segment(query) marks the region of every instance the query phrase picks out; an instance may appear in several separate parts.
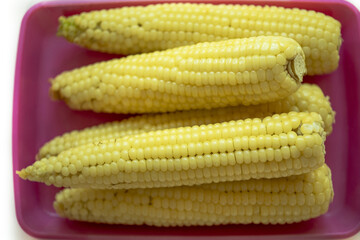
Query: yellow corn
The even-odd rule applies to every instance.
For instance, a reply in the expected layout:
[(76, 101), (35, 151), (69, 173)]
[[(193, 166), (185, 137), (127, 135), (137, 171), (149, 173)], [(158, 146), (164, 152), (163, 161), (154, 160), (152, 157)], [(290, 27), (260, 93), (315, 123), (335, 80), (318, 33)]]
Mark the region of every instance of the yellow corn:
[(179, 110), (184, 110), (233, 106), (241, 104), (250, 105), (280, 100), (295, 92), (299, 87), (305, 72), (304, 53), (299, 45), (292, 39), (281, 37), (255, 37), (253, 38), (237, 39), (208, 43), (201, 43), (194, 45), (181, 47), (160, 52), (136, 55), (94, 64), (71, 71), (64, 72), (52, 80), (51, 92), (55, 99), (64, 99), (72, 109), (91, 110), (98, 112), (127, 113), (168, 112)]
[(199, 184), (224, 181), (245, 180), (252, 178), (269, 178), (290, 176), (305, 173), (320, 167), (324, 161), (324, 144), (325, 134), (323, 130), (323, 121), (318, 113), (292, 112), (279, 115), (277, 114), (261, 119), (257, 118), (197, 126), (168, 129), (111, 139), (72, 148), (62, 152), (57, 156), (42, 159), (16, 173), (22, 178), (42, 182), (59, 187), (123, 188), (169, 187), (174, 186)]
[(234, 224), (247, 224), (251, 223), (260, 224), (281, 224), (298, 222), (314, 218), (326, 213), (334, 195), (332, 185), (330, 169), (325, 165), (314, 171), (301, 175), (275, 179), (262, 179), (232, 182), (206, 184), (197, 186), (185, 187), (143, 189), (117, 190), (71, 189), (64, 190), (57, 194), (53, 205), (56, 211), (60, 216), (74, 220), (112, 224), (126, 224), (160, 226), (180, 226)]
[(58, 35), (65, 37), (66, 39), (79, 45), (90, 49), (109, 53), (130, 54), (160, 50), (202, 42), (215, 41), (227, 39), (240, 38), (264, 35), (278, 35), (293, 38), (302, 46), (306, 57), (306, 66), (310, 75), (329, 73), (337, 68), (339, 59), (339, 50), (341, 43), (341, 26), (340, 22), (331, 17), (318, 12), (302, 10), (296, 8), (288, 9), (281, 7), (277, 7), (246, 5), (221, 5), (181, 3), (177, 4), (160, 4), (143, 7), (128, 7), (90, 12), (68, 17), (60, 17)]
[(94, 142), (102, 141), (106, 139), (117, 138), (157, 130), (198, 125), (219, 123), (234, 120), (238, 120), (247, 118), (262, 117), (268, 116), (277, 113), (284, 113), (292, 111), (315, 112), (320, 113), (325, 125), (324, 129), (328, 135), (332, 132), (332, 125), (335, 120), (335, 113), (331, 107), (328, 97), (324, 96), (322, 90), (316, 84), (302, 84), (297, 91), (285, 99), (279, 101), (259, 105), (227, 107), (218, 109), (204, 110), (193, 110), (180, 112), (142, 115), (129, 118), (122, 121), (116, 121), (94, 126), (80, 130), (75, 130), (57, 137), (46, 143), (40, 150), (36, 159), (58, 155), (61, 152), (70, 148)]

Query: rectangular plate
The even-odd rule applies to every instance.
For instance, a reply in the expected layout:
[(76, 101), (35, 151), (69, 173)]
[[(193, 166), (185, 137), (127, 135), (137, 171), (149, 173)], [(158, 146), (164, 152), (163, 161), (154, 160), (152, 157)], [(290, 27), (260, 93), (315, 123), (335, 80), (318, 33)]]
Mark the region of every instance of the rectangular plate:
[[(94, 0), (92, 1), (56, 1), (39, 3), (28, 10), (23, 19), (19, 38), (14, 89), (13, 120), (13, 164), (16, 213), (19, 224), (30, 235), (41, 238), (95, 239), (100, 237), (104, 239), (142, 238), (155, 239), (161, 237), (176, 238), (237, 239), (250, 237), (276, 239), (282, 238), (309, 237), (315, 238), (346, 237), (354, 234), (360, 230), (360, 103), (360, 16), (356, 8), (347, 2), (338, 0), (326, 1), (317, 0), (311, 1), (212, 1), (212, 3), (221, 3), (271, 5), (317, 10), (338, 19), (342, 25), (342, 36), (344, 40), (341, 48), (339, 68), (331, 74), (312, 77), (305, 77), (305, 81), (319, 84), (325, 93), (330, 96), (332, 105), (337, 112), (334, 130), (326, 142), (326, 162), (332, 168), (335, 196), (334, 201), (331, 205), (328, 213), (316, 219), (291, 225), (232, 225), (209, 227), (178, 227), (164, 228), (140, 226), (108, 225), (85, 223), (66, 220), (57, 216), (52, 207), (54, 196), (58, 189), (42, 184), (21, 180), (14, 172), (33, 163), (38, 149), (47, 141), (64, 132), (89, 126), (107, 121), (123, 119), (128, 115), (99, 114), (88, 112), (72, 111), (62, 102), (52, 102), (48, 94), (50, 85), (48, 80), (63, 71), (98, 61), (110, 59), (119, 56), (92, 52), (76, 46), (56, 36), (58, 17), (62, 15), (70, 15), (91, 10), (116, 7), (143, 5), (167, 1), (107, 1)], [(191, 1), (195, 2), (211, 2), (209, 1)]]

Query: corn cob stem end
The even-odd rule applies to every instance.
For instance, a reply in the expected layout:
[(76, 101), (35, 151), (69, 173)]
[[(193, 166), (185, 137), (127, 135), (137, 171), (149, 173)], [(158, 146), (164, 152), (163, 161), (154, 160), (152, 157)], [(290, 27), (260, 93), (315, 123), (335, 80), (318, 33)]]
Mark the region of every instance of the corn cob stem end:
[(305, 65), (305, 60), (303, 56), (299, 54), (295, 56), (295, 57), (293, 60), (289, 61), (288, 66), (288, 71), (292, 78), (293, 78), (300, 83), (302, 82), (303, 78), (307, 71)]

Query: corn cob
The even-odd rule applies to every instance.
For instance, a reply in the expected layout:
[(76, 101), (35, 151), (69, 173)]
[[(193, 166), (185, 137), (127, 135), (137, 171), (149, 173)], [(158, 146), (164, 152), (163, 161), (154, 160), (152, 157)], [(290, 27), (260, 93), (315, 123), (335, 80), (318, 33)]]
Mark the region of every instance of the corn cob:
[(75, 130), (54, 138), (45, 144), (40, 150), (37, 156), (37, 159), (54, 156), (67, 149), (94, 142), (98, 142), (107, 139), (116, 138), (157, 130), (206, 124), (211, 124), (256, 117), (260, 118), (277, 113), (284, 113), (292, 111), (315, 112), (320, 113), (325, 125), (324, 129), (328, 135), (332, 132), (332, 125), (335, 120), (335, 113), (331, 107), (328, 97), (325, 97), (320, 87), (314, 84), (302, 84), (297, 91), (285, 99), (279, 101), (259, 105), (227, 107), (218, 109), (204, 110), (193, 110), (180, 112), (157, 114), (151, 114), (132, 117), (124, 120), (105, 123), (80, 130)]
[(160, 4), (143, 7), (128, 7), (90, 12), (68, 17), (60, 17), (58, 35), (65, 37), (66, 39), (79, 45), (93, 50), (111, 53), (130, 54), (160, 50), (202, 42), (214, 41), (237, 38), (241, 38), (264, 35), (278, 35), (295, 39), (303, 48), (306, 58), (306, 66), (310, 75), (329, 73), (337, 68), (339, 59), (339, 50), (341, 43), (341, 26), (340, 22), (331, 17), (318, 12), (302, 10), (296, 8), (290, 9), (279, 7), (244, 5), (181, 4)]
[(324, 144), (325, 134), (323, 130), (323, 121), (318, 113), (290, 112), (261, 119), (257, 118), (205, 125), (161, 130), (129, 136), (117, 139), (110, 139), (99, 142), (72, 148), (62, 152), (56, 157), (44, 158), (17, 173), (22, 178), (54, 185), (58, 187), (124, 188), (169, 187), (174, 186), (199, 184), (223, 181), (246, 180), (252, 178), (264, 178), (283, 177), (305, 173), (320, 167), (324, 161)]
[(258, 104), (278, 100), (288, 96), (298, 89), (305, 71), (304, 54), (300, 46), (292, 39), (281, 37), (254, 37), (256, 38), (237, 39), (208, 43), (201, 43), (153, 53), (136, 55), (94, 64), (61, 74), (52, 80), (51, 92), (55, 99), (64, 99), (72, 109), (91, 110), (98, 112), (127, 113), (162, 112), (231, 106), (242, 104), (247, 105)]
[(327, 212), (334, 195), (332, 185), (330, 169), (325, 165), (314, 171), (301, 175), (275, 179), (263, 179), (207, 184), (188, 187), (119, 190), (69, 189), (64, 190), (57, 194), (53, 205), (56, 211), (60, 216), (74, 220), (112, 224), (129, 224), (159, 226), (180, 226), (205, 225), (262, 223), (263, 224), (279, 224), (299, 222), (317, 217)]

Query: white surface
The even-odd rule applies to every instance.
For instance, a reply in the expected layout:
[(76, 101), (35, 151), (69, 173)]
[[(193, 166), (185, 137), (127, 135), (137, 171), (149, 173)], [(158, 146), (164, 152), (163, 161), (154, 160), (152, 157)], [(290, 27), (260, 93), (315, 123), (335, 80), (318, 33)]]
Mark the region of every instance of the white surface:
[[(1, 160), (2, 164), (0, 168), (0, 183), (2, 187), (0, 201), (1, 239), (12, 240), (12, 239), (29, 240), (36, 239), (27, 235), (20, 227), (17, 222), (15, 215), (14, 199), (12, 179), (12, 174), (11, 135), (12, 113), (13, 82), (14, 76), (14, 71), (17, 45), (21, 19), (28, 8), (37, 2), (41, 2), (38, 0), (4, 0), (0, 9), (0, 36), (1, 47), (0, 54), (1, 58), (0, 67), (1, 80), (2, 84), (0, 88), (0, 101), (2, 112), (0, 128), (1, 135), (0, 142), (2, 159)], [(350, 0), (354, 5), (360, 8), (360, 1), (356, 0)], [(360, 239), (360, 232), (350, 240)]]

